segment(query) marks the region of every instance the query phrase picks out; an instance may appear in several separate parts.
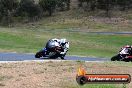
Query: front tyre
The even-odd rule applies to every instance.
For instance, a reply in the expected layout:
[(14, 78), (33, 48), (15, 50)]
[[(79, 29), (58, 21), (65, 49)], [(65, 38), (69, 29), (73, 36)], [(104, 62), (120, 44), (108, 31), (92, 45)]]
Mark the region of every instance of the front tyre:
[(112, 61), (120, 61), (120, 57), (119, 54), (117, 55), (112, 57), (111, 60)]
[(37, 52), (35, 56), (35, 58), (39, 58), (43, 56), (43, 50), (42, 50), (38, 52)]
[(64, 57), (59, 57), (63, 60), (65, 60)]
[(37, 52), (35, 56), (35, 58), (40, 58), (41, 56), (39, 52)]

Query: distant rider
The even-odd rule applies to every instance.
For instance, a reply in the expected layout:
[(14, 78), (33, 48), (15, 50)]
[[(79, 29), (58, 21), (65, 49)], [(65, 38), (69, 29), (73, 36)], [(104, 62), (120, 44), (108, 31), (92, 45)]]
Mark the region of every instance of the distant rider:
[(132, 46), (128, 45), (127, 45), (122, 48), (121, 49), (119, 53), (120, 54), (123, 56), (130, 55), (132, 54)]

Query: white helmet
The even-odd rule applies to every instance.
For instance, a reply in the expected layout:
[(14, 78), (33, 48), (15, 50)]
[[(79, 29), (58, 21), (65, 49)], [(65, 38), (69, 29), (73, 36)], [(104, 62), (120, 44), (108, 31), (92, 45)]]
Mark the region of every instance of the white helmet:
[(123, 47), (125, 48), (130, 48), (131, 46), (130, 45), (126, 45), (126, 46)]
[(60, 46), (58, 42), (54, 42), (54, 45), (59, 47)]
[(60, 39), (60, 43), (66, 43), (67, 41), (65, 38), (64, 39)]
[(56, 38), (52, 39), (53, 41), (60, 42), (60, 40)]
[(64, 37), (63, 39), (60, 39), (60, 43), (61, 45), (65, 45), (67, 41)]

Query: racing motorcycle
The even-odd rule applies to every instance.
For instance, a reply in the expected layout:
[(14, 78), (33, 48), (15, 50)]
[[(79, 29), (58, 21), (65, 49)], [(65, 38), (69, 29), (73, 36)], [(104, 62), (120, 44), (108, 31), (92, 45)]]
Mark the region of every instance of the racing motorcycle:
[(59, 57), (62, 59), (64, 59), (64, 56), (59, 53), (63, 51), (62, 47), (59, 47), (55, 46), (49, 49), (45, 48), (44, 48), (40, 50), (40, 51), (35, 54), (35, 58), (44, 58), (57, 59)]
[(124, 54), (120, 53), (123, 51), (121, 50), (120, 49), (119, 53), (111, 58), (111, 61), (126, 61), (127, 62), (132, 61), (132, 48), (127, 48), (127, 50), (128, 54)]

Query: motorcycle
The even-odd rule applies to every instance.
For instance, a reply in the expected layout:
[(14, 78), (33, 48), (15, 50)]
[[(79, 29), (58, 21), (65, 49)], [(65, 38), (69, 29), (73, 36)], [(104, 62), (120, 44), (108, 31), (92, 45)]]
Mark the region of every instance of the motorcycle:
[(44, 58), (57, 59), (59, 57), (62, 59), (64, 59), (64, 56), (59, 53), (63, 51), (64, 50), (60, 47), (54, 47), (49, 50), (45, 49), (47, 48), (42, 49), (38, 52), (35, 54), (35, 58)]
[(132, 61), (132, 48), (128, 47), (130, 48), (125, 48), (126, 51), (127, 49), (127, 54), (121, 53), (125, 51), (121, 51), (125, 49), (120, 50), (119, 53), (111, 58), (111, 61), (126, 61), (127, 62)]
[(111, 61), (123, 61), (127, 62), (132, 61), (132, 55), (124, 55), (118, 54), (114, 56), (111, 58)]

